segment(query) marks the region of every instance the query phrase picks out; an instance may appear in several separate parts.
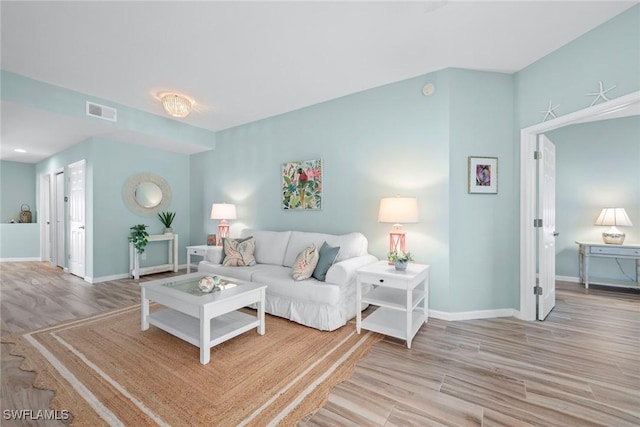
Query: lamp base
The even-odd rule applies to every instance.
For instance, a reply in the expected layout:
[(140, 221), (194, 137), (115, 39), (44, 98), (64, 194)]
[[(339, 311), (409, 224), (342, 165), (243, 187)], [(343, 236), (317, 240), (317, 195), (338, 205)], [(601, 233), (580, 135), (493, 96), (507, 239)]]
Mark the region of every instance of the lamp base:
[(615, 244), (619, 245), (623, 244), (625, 237), (625, 233), (619, 231), (614, 225), (607, 231), (602, 233), (604, 243), (609, 244)]
[(222, 239), (224, 238), (228, 238), (229, 236), (229, 225), (227, 221), (223, 219), (224, 220), (221, 220), (218, 226), (217, 246), (222, 246)]

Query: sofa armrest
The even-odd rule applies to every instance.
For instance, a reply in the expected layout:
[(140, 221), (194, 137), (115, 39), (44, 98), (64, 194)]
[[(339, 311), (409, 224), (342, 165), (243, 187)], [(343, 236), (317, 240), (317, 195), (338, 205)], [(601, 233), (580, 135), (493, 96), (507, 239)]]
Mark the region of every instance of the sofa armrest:
[(326, 278), (326, 282), (339, 285), (346, 284), (355, 281), (356, 271), (360, 267), (379, 261), (376, 257), (370, 254), (362, 256), (356, 257), (341, 261), (332, 265), (327, 272)]
[(222, 263), (223, 255), (223, 250), (222, 246), (209, 246), (211, 247), (207, 247), (206, 254), (204, 259), (209, 262), (215, 264), (220, 264)]

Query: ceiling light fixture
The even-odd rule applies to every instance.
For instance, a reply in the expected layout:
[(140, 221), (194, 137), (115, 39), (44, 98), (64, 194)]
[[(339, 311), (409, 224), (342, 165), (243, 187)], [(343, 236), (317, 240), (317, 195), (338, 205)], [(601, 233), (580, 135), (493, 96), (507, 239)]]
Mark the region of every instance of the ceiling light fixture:
[(15, 152), (22, 153), (26, 153), (26, 150), (17, 148), (18, 149), (14, 149)]
[(165, 93), (160, 95), (163, 107), (167, 114), (173, 117), (179, 118), (183, 118), (189, 115), (193, 105), (193, 102), (188, 98), (186, 96), (175, 93)]

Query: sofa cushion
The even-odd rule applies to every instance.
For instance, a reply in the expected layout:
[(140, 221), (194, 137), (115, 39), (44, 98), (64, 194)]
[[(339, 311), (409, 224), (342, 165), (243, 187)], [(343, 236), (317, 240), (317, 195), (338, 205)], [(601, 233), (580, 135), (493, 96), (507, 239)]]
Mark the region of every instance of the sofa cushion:
[(325, 281), (327, 272), (331, 266), (332, 266), (336, 259), (340, 250), (340, 247), (333, 247), (324, 242), (320, 248), (319, 253), (319, 259), (315, 268), (312, 274), (314, 278), (320, 281)]
[(261, 264), (257, 264), (253, 266), (239, 268), (237, 267), (225, 266), (218, 263), (213, 263), (206, 261), (201, 261), (198, 265), (198, 272), (200, 273), (224, 276), (232, 281), (235, 280), (251, 281), (254, 274), (258, 271), (267, 269), (272, 266)]
[(344, 260), (360, 256), (367, 254), (368, 246), (366, 237), (362, 233), (356, 232), (340, 235), (334, 235), (328, 234), (325, 240), (329, 246), (339, 246), (340, 250), (336, 259), (336, 263)]
[(254, 236), (255, 242), (255, 250), (254, 254), (256, 262), (260, 264), (270, 264), (282, 266), (285, 254), (291, 233), (291, 231), (267, 231), (246, 229), (240, 234), (244, 237)]
[(275, 295), (287, 298), (294, 301), (305, 301), (320, 304), (340, 304), (340, 289), (337, 285), (333, 285), (318, 281), (312, 278), (300, 281), (294, 281), (290, 276), (291, 269), (286, 267), (267, 266), (268, 269), (256, 271), (252, 276), (252, 281), (261, 284), (267, 285), (267, 296), (271, 295)]
[(318, 263), (320, 256), (318, 249), (315, 245), (311, 245), (303, 250), (296, 259), (292, 268), (292, 278), (297, 281), (308, 279), (314, 272)]
[(336, 261), (340, 261), (351, 258), (367, 254), (367, 240), (362, 234), (357, 232), (341, 235), (337, 235), (322, 233), (292, 231), (284, 258), (283, 266), (292, 267), (296, 257), (303, 249), (314, 243), (319, 248), (325, 240), (328, 245), (341, 248)]
[(253, 238), (243, 239), (236, 239), (224, 238), (223, 248), (225, 256), (222, 263), (225, 266), (234, 266), (238, 267), (251, 266), (257, 264), (254, 257), (255, 241)]

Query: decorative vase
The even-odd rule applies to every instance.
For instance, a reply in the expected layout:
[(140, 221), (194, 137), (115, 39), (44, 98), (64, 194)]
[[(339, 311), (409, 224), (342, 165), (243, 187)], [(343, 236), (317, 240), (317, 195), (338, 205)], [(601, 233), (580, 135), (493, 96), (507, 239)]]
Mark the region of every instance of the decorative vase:
[[(201, 291), (207, 293), (212, 292), (216, 284), (214, 277), (210, 276), (203, 276), (199, 281), (198, 286)], [(219, 279), (218, 282), (219, 284)]]
[(401, 271), (405, 271), (407, 268), (409, 262), (407, 261), (396, 261), (394, 262), (395, 268), (396, 270)]
[(165, 227), (164, 230), (164, 234), (172, 234), (172, 228), (170, 227)]

